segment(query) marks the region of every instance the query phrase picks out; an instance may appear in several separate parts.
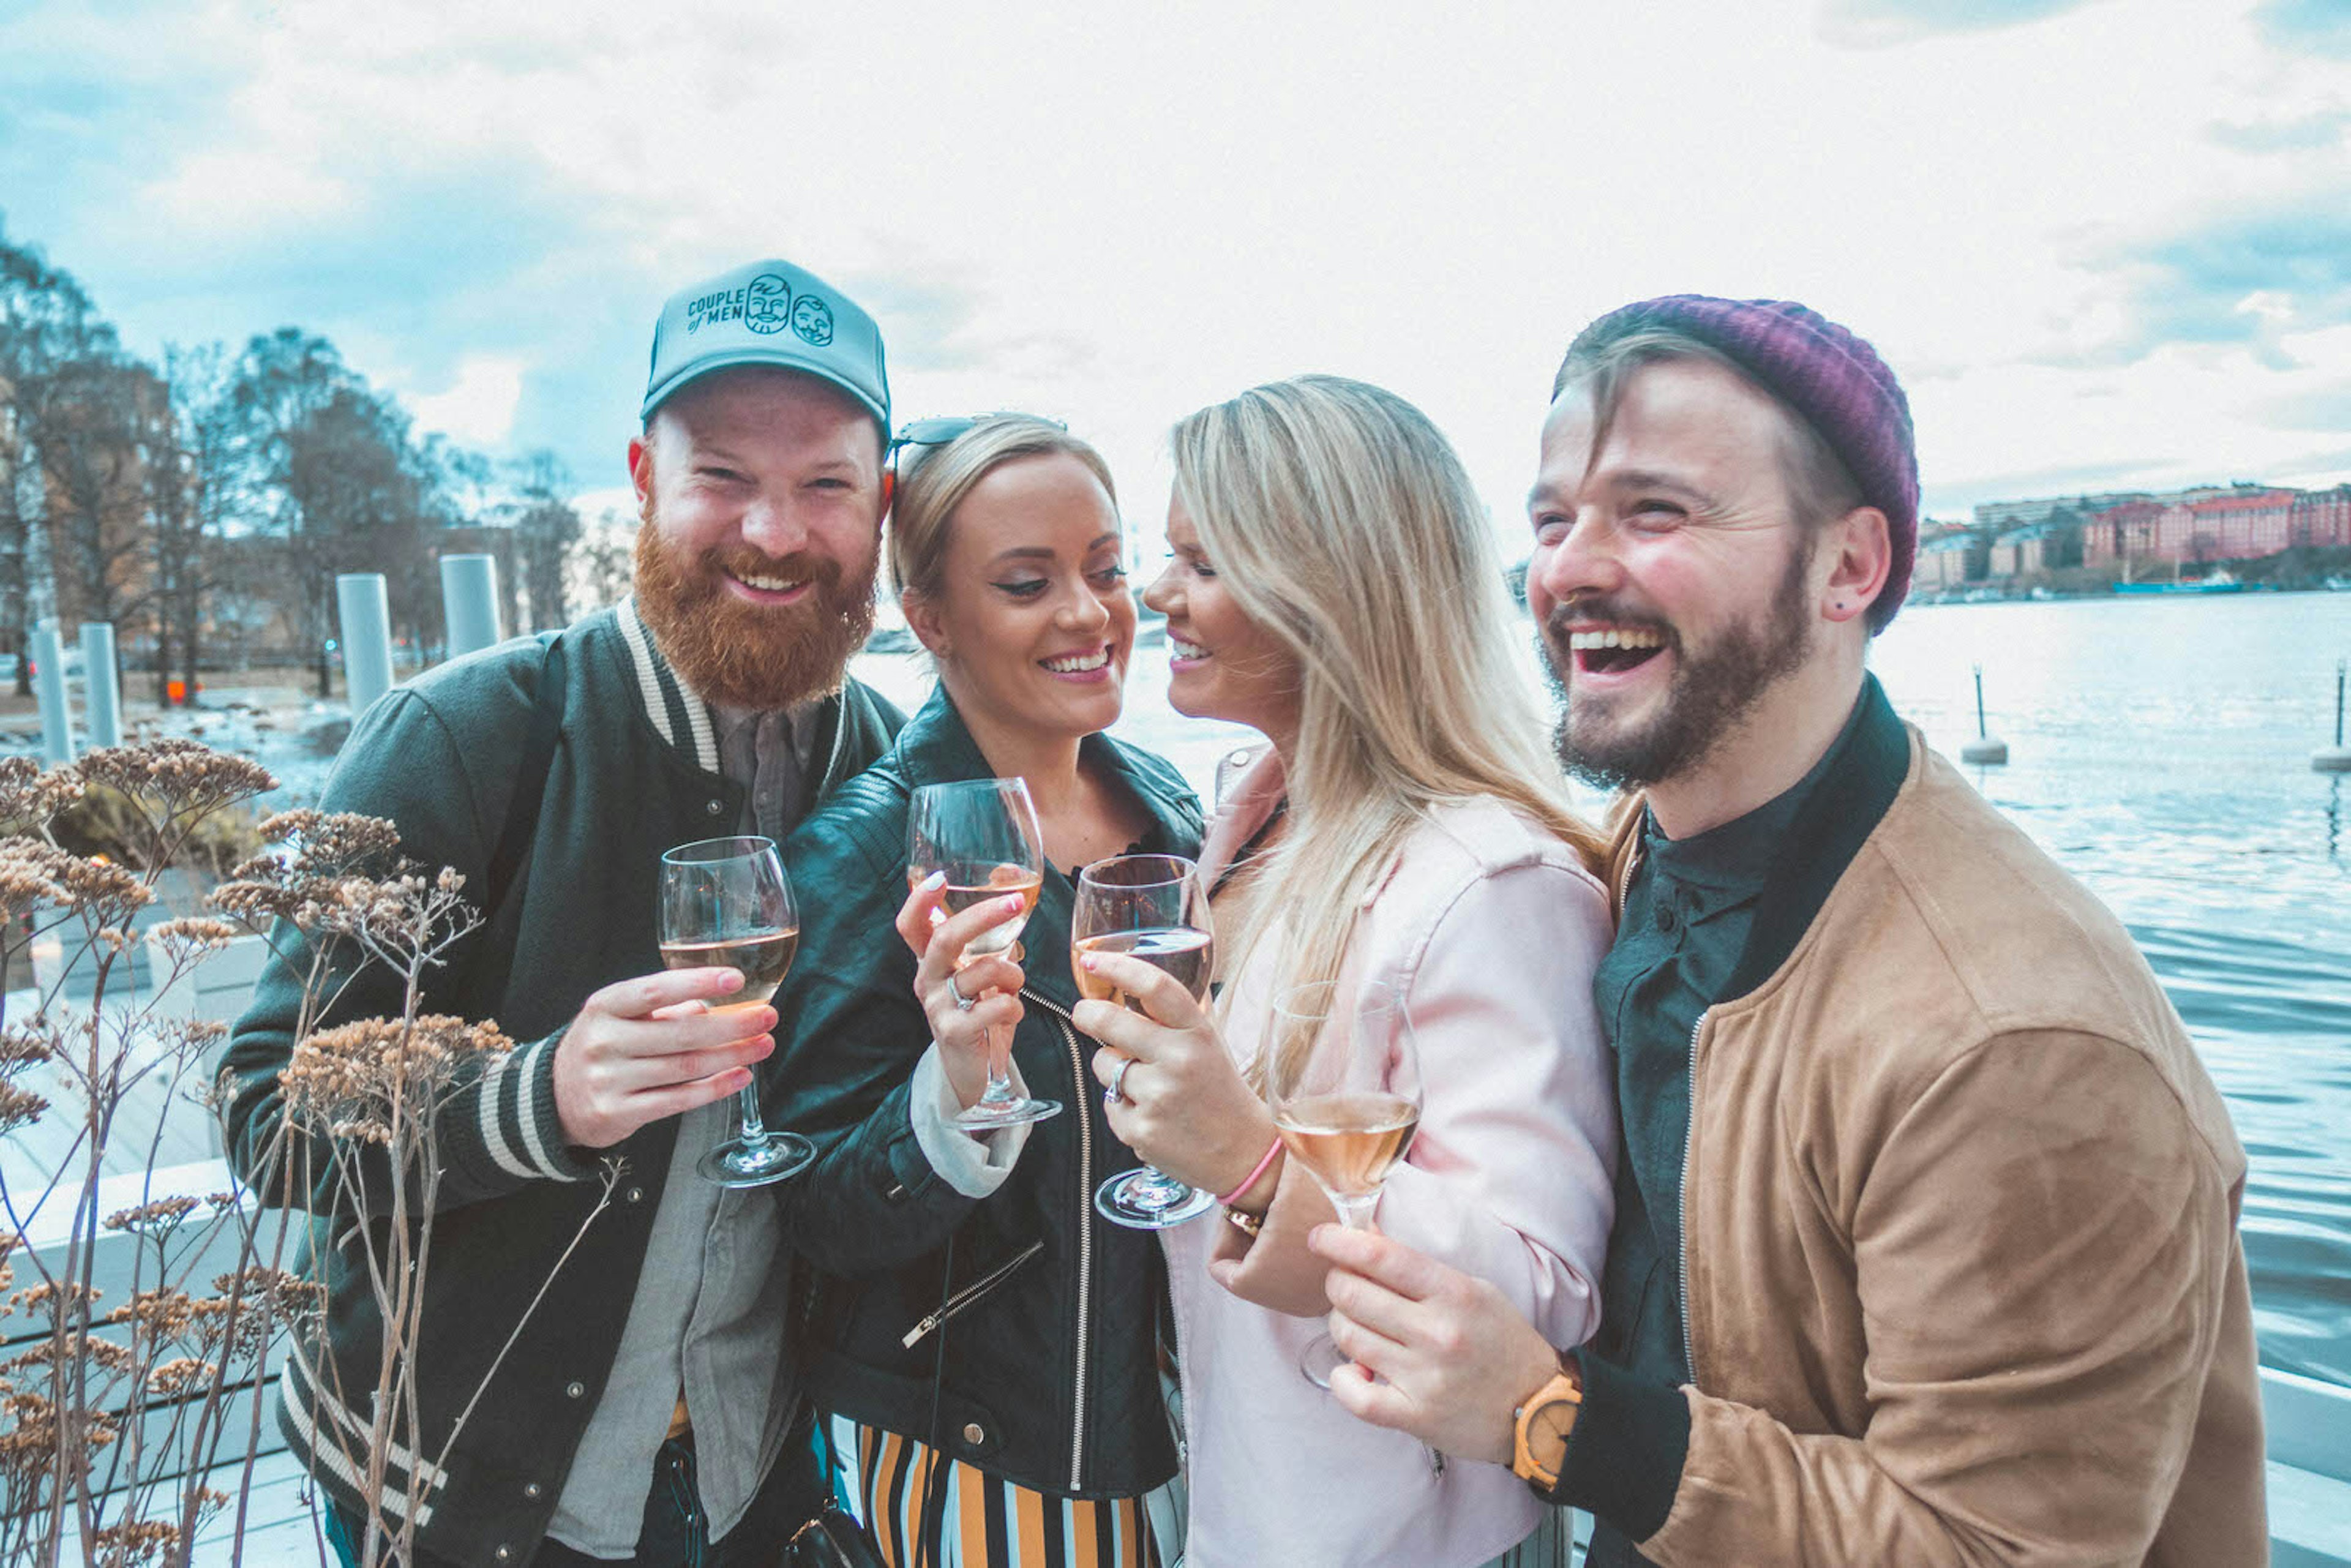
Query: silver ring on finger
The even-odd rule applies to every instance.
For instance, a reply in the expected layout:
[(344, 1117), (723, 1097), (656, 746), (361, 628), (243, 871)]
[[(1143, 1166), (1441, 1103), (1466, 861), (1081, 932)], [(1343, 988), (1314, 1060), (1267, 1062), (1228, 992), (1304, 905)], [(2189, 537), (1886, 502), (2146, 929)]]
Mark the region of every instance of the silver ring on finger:
[(956, 977), (952, 972), (947, 981), (947, 988), (958, 1011), (968, 1013), (976, 1005), (976, 998), (964, 996), (956, 983)]
[(1115, 1069), (1104, 1091), (1106, 1105), (1127, 1102), (1123, 1088), (1124, 1078), (1134, 1066), (1137, 1059), (1130, 1056), (1123, 1059)]

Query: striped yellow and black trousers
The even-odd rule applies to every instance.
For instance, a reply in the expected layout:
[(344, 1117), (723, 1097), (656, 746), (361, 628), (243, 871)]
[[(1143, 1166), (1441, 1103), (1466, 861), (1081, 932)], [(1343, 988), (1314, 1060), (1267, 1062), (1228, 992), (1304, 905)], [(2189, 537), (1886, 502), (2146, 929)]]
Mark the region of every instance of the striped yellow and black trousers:
[(837, 1453), (849, 1464), (858, 1506), (892, 1568), (1165, 1568), (1142, 1498), (1087, 1501), (1051, 1496), (1023, 1488), (934, 1451), (913, 1437), (837, 1420), (832, 1427)]

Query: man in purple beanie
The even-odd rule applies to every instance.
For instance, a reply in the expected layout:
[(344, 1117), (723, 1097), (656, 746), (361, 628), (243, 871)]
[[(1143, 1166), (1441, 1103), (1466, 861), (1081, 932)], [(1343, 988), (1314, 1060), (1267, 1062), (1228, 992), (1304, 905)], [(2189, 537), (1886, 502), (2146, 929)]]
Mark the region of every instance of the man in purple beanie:
[(1532, 497), (1529, 597), (1564, 706), (1558, 750), (1580, 778), (1625, 789), (1611, 867), (1620, 929), (1593, 988), (1616, 1054), (1624, 1140), (1600, 1334), (1583, 1347), (1551, 1347), (1490, 1288), (1375, 1235), (1323, 1228), (1334, 1338), (1354, 1360), (1332, 1390), (1351, 1411), (1467, 1459), (1510, 1465), (1548, 1499), (1595, 1515), (1592, 1564), (2259, 1563), (2267, 1554), (2261, 1418), (2247, 1275), (2236, 1228), (2246, 1160), (2179, 1019), (2123, 928), (1894, 715), (1865, 657), (1905, 595), (1916, 547), (1918, 489), (1910, 413), (1896, 378), (1865, 340), (1798, 304), (1673, 295), (1613, 311), (1575, 339), (1558, 374)]

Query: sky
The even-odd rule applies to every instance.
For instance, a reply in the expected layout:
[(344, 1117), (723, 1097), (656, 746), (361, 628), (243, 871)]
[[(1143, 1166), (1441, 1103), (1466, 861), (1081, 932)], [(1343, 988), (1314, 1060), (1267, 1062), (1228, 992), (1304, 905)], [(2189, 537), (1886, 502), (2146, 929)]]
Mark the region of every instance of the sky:
[(1953, 518), (1981, 499), (2247, 479), (2318, 485), (2351, 477), (2351, 5), (2342, 0), (1747, 0), (1637, 5), (1560, 0), (1378, 8), (1338, 4), (968, 6), (296, 0), (0, 0), (0, 223), (79, 277), (138, 352), (295, 326), (321, 333), (429, 428), (497, 457), (553, 449), (590, 508), (618, 502), (653, 318), (664, 296), (745, 260), (786, 256), (859, 298), (883, 326), (900, 417), (1019, 408), (1060, 416), (1105, 451), (1138, 530), (1155, 534), (1168, 487), (1165, 432), (1183, 413), (1268, 379), (1325, 371), (1382, 382), (1421, 404), (1458, 445), (1508, 541), (1518, 539), (1552, 369), (1578, 326), (1625, 300), (1682, 290), (1799, 298), (1871, 339), (1905, 382), (1916, 413), (1927, 511)]

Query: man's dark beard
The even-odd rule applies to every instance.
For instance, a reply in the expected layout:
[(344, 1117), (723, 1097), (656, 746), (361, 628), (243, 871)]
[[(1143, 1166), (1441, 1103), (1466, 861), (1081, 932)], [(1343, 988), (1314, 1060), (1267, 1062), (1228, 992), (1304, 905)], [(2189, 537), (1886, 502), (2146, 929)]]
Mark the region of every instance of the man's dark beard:
[[(1562, 764), (1578, 779), (1607, 790), (1653, 785), (1686, 773), (1701, 763), (1772, 685), (1802, 667), (1810, 650), (1809, 549), (1802, 541), (1794, 549), (1761, 626), (1741, 624), (1725, 629), (1713, 645), (1696, 657), (1687, 656), (1677, 630), (1594, 599), (1556, 606), (1538, 640), (1547, 677), (1563, 704), (1553, 743)], [(1665, 634), (1678, 661), (1662, 710), (1641, 730), (1602, 737), (1577, 736), (1573, 693), (1561, 661), (1572, 661), (1566, 629), (1571, 614), (1576, 619), (1655, 628)]]
[[(635, 593), (638, 613), (679, 675), (699, 695), (720, 706), (752, 710), (777, 709), (839, 689), (847, 662), (870, 634), (874, 616), (872, 565), (849, 580), (837, 561), (796, 555), (778, 559), (744, 548), (687, 555), (668, 542), (649, 515), (641, 526), (635, 550)], [(726, 590), (721, 575), (731, 569), (737, 576), (812, 577), (811, 592), (801, 603), (778, 607), (752, 605)]]

